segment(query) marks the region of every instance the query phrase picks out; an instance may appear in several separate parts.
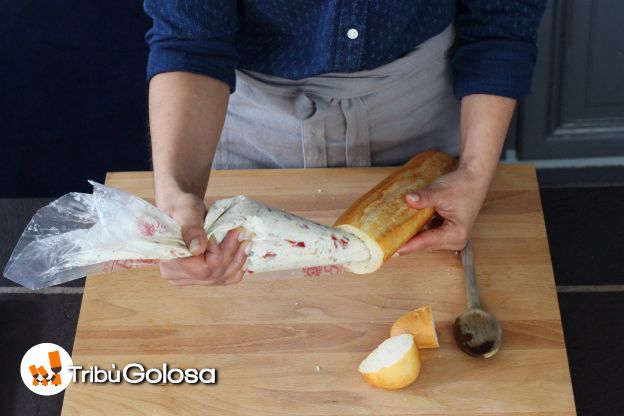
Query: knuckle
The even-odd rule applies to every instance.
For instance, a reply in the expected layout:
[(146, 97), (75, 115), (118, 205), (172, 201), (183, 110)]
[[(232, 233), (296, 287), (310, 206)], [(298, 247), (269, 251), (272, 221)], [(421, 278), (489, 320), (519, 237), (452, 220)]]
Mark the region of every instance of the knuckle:
[(211, 279), (213, 275), (214, 269), (209, 267), (204, 267), (199, 271), (198, 276), (202, 281), (207, 281)]
[(235, 239), (234, 241), (228, 249), (227, 247), (226, 253), (228, 258), (233, 259), (235, 260), (238, 252), (240, 248), (240, 243), (238, 243)]
[(246, 260), (246, 257), (243, 255), (239, 255), (241, 256), (236, 256), (233, 260), (231, 264), (231, 267), (233, 267), (237, 269), (242, 269), (243, 266)]
[(205, 257), (205, 264), (206, 268), (212, 272), (215, 269), (219, 267), (222, 262), (222, 255), (218, 254), (212, 254)]
[(224, 254), (223, 250), (219, 247), (219, 248), (214, 254), (212, 257), (214, 257), (218, 264), (222, 262), (224, 258)]
[(225, 270), (224, 269), (220, 264), (219, 267), (215, 267), (212, 271), (210, 276), (210, 280), (217, 281), (223, 279), (224, 274)]
[(214, 239), (213, 237), (209, 237), (206, 246), (206, 251), (205, 253), (206, 259), (216, 256), (221, 251), (219, 245)]

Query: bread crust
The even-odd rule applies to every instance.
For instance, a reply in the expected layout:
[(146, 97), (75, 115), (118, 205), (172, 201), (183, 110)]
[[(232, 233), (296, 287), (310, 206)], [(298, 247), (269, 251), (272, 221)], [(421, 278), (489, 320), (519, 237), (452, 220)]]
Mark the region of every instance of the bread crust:
[(356, 273), (369, 273), (377, 269), (406, 242), (410, 239), (431, 219), (435, 212), (434, 208), (416, 209), (410, 208), (405, 201), (405, 197), (408, 193), (425, 188), (439, 177), (454, 170), (457, 166), (457, 162), (452, 156), (440, 151), (427, 151), (416, 155), (403, 166), (387, 177), (353, 203), (337, 220), (333, 226), (349, 231), (354, 228), (369, 237), (365, 240), (372, 254), (370, 263), (365, 265), (352, 265), (351, 270)]

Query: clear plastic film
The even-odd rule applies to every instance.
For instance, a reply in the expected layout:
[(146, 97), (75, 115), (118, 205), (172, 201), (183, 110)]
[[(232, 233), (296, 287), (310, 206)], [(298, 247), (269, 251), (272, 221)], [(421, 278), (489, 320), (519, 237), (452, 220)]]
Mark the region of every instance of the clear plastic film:
[[(70, 193), (42, 208), (31, 219), (14, 250), (4, 272), (7, 278), (31, 289), (38, 289), (63, 283), (85, 276), (155, 264), (159, 261), (191, 256), (183, 241), (180, 226), (169, 216), (144, 200), (122, 191), (92, 182), (94, 194)], [(243, 196), (216, 201), (209, 209), (204, 226), (208, 235), (220, 242), (230, 230), (242, 227), (245, 239), (251, 241), (251, 251), (245, 266), (249, 274), (293, 269), (292, 276), (315, 276), (340, 273), (348, 269), (349, 264), (368, 261), (370, 254), (364, 243), (352, 235), (267, 206)]]

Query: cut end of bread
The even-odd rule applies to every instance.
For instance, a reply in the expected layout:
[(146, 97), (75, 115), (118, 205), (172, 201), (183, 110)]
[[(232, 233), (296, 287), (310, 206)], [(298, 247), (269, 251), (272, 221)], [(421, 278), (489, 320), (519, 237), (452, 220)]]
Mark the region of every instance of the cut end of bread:
[(389, 338), (383, 342), (362, 361), (358, 369), (368, 383), (373, 386), (388, 389), (399, 389), (407, 386), (414, 382), (419, 374), (421, 365), (418, 350), (413, 338), (410, 334), (404, 334)]
[(414, 338), (415, 343), (419, 349), (434, 348), (440, 348), (430, 305), (426, 305), (422, 307), (406, 313), (394, 322), (390, 332), (391, 337), (403, 334), (411, 334)]
[(365, 274), (374, 272), (382, 266), (384, 261), (384, 254), (383, 250), (379, 244), (367, 234), (355, 227), (349, 224), (342, 224), (335, 227), (354, 236), (364, 242), (370, 253), (370, 257), (367, 261), (349, 264), (348, 269), (352, 272), (358, 274)]

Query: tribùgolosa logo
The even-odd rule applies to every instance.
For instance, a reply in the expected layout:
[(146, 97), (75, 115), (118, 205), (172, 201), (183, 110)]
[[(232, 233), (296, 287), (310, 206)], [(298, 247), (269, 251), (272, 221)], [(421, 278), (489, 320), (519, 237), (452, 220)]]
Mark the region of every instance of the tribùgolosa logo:
[(30, 390), (37, 394), (49, 396), (62, 392), (70, 384), (72, 377), (72, 373), (69, 368), (73, 365), (70, 355), (61, 347), (52, 343), (41, 343), (29, 349), (25, 354), (21, 362), (20, 369), (21, 376), (24, 383)]

